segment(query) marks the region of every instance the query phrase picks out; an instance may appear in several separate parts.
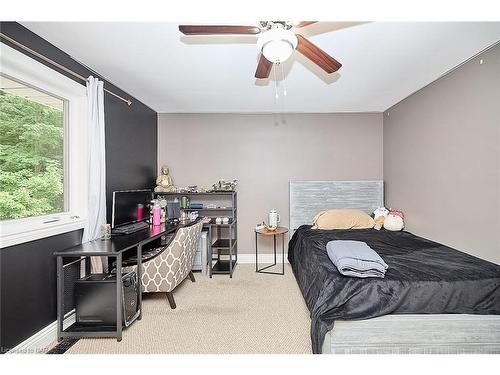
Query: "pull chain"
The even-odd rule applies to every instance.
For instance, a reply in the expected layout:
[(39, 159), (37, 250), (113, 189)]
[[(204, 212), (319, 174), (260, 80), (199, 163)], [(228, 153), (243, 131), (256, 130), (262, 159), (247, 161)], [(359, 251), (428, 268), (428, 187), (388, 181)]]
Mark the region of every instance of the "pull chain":
[(281, 72), (281, 78), (280, 83), (282, 84), (283, 88), (283, 95), (281, 99), (281, 105), (280, 107), (281, 113), (282, 118), (285, 108), (285, 103), (286, 91), (284, 79), (284, 73), (283, 66), (284, 65), (280, 64)]
[[(276, 72), (276, 70), (273, 66), (274, 86), (275, 84), (275, 101), (277, 102), (278, 98), (279, 100), (278, 88)], [(276, 63), (279, 64), (279, 63), (280, 62)]]
[[(275, 102), (276, 108), (280, 107), (279, 99), (280, 99), (278, 83), (279, 73), (276, 72), (277, 69), (281, 69), (281, 81), (280, 81), (283, 86), (283, 96), (281, 102), (281, 112), (284, 113), (285, 107), (285, 97), (287, 96), (287, 92), (285, 82), (285, 77), (283, 65), (282, 65), (279, 61), (274, 64), (272, 68), (273, 72), (274, 84), (274, 92)], [(279, 68), (275, 65), (281, 65)]]
[(283, 87), (283, 95), (286, 96), (287, 94), (287, 92), (285, 82), (284, 69), (282, 64), (280, 64), (281, 66), (282, 79)]

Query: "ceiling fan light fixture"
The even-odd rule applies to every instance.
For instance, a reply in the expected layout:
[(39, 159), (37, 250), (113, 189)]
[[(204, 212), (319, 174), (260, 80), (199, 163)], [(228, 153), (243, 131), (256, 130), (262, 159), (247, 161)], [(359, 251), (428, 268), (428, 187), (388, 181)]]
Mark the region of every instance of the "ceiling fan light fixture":
[(259, 54), (257, 68), (255, 72), (255, 78), (260, 79), (264, 79), (268, 78), (274, 64), (279, 64), (286, 61), (292, 55), (294, 50), (296, 50), (315, 64), (329, 74), (337, 71), (341, 68), (342, 64), (299, 33), (296, 34), (290, 30), (296, 28), (301, 28), (319, 22), (317, 21), (301, 21), (294, 26), (291, 21), (260, 21), (258, 26), (206, 25), (179, 25), (179, 31), (185, 35), (253, 35), (260, 34), (257, 42)]
[(261, 34), (257, 42), (257, 45), (260, 51), (269, 62), (276, 63), (281, 63), (285, 61), (290, 57), (297, 45), (298, 41), (294, 33), (289, 30), (285, 30), (282, 25), (275, 25), (273, 28)]
[(287, 41), (280, 40), (278, 41), (271, 41), (265, 44), (262, 49), (262, 52), (265, 58), (271, 62), (276, 63), (280, 63), (286, 61), (291, 55), (293, 51), (292, 45)]

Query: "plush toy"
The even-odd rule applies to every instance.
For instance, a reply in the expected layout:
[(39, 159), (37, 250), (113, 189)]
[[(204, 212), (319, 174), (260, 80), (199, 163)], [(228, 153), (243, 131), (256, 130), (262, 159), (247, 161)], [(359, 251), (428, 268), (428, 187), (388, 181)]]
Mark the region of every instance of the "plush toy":
[(375, 219), (375, 224), (373, 228), (377, 230), (380, 230), (384, 224), (385, 218), (384, 216), (380, 216)]
[(389, 213), (389, 209), (388, 211), (385, 207), (378, 207), (373, 213), (375, 224), (374, 229), (379, 230), (381, 229), (384, 223), (386, 217)]
[(391, 210), (387, 216), (385, 217), (383, 225), (386, 230), (393, 231), (401, 231), (404, 227), (404, 216), (402, 212), (401, 211)]

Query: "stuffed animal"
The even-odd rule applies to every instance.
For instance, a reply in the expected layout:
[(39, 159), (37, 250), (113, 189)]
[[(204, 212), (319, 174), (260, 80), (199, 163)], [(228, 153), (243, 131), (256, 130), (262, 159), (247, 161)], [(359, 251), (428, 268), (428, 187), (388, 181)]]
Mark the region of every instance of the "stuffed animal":
[(375, 224), (374, 229), (379, 230), (381, 229), (384, 223), (385, 219), (389, 213), (389, 209), (388, 211), (385, 207), (378, 207), (373, 213)]
[(384, 216), (380, 216), (375, 219), (375, 224), (373, 228), (377, 230), (380, 230), (384, 224), (385, 218)]
[(384, 220), (383, 226), (386, 230), (393, 231), (401, 231), (404, 227), (404, 216), (402, 212), (401, 211), (391, 210)]
[(383, 207), (378, 207), (373, 213), (375, 219), (380, 216), (385, 217), (389, 214), (389, 210), (387, 208)]

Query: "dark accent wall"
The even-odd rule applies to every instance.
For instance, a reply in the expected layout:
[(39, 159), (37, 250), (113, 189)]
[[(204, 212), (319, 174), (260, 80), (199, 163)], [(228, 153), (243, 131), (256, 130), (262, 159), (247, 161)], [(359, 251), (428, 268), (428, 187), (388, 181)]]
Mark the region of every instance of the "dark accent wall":
[(107, 221), (111, 224), (112, 192), (116, 190), (154, 188), (157, 175), (157, 113), (136, 100), (129, 109), (125, 103), (108, 94), (105, 99), (106, 149)]
[[(1, 249), (0, 254), (1, 275), (0, 280), (0, 347), (5, 351), (15, 346), (56, 319), (55, 288), (55, 260), (52, 255), (53, 251), (75, 245), (81, 240), (81, 230), (65, 234)], [(107, 93), (105, 95), (106, 148), (106, 169), (107, 219), (111, 221), (111, 200), (113, 190), (152, 188), (156, 177), (157, 153), (157, 113), (147, 106), (112, 84), (103, 79), (105, 88), (133, 101), (131, 106)], [(0, 22), (0, 31), (10, 37), (85, 77), (91, 75), (98, 76), (80, 64), (63, 51), (16, 22)], [(35, 59), (84, 85), (82, 81), (36, 58)], [(19, 49), (7, 42), (11, 47)]]
[(78, 245), (81, 241), (83, 230), (78, 230), (59, 235), (1, 249), (0, 264), (1, 279), (0, 294), (2, 311), (0, 325), (1, 339), (0, 352), (6, 352), (44, 327), (56, 320), (56, 262), (52, 255), (55, 251)]

